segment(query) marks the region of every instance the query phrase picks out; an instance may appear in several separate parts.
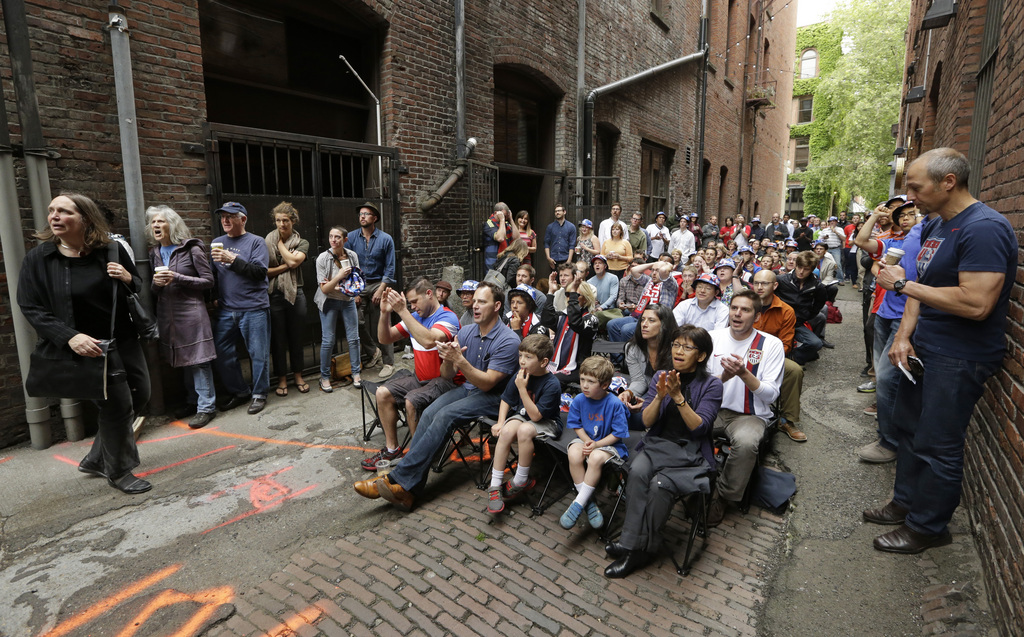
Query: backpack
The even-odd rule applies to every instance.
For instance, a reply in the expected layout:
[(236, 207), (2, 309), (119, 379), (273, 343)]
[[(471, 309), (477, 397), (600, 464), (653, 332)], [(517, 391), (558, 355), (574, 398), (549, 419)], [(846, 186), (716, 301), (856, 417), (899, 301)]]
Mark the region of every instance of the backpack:
[(832, 302), (828, 301), (826, 302), (827, 310), (827, 323), (841, 324), (843, 320), (842, 312)]

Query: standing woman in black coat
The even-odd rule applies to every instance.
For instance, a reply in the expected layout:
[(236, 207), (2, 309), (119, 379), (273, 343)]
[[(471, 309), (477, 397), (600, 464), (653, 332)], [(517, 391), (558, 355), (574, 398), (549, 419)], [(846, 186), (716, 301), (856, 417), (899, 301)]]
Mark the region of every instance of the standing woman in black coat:
[[(128, 287), (137, 293), (141, 288), (141, 280), (125, 249), (116, 243), (116, 259), (110, 259), (109, 227), (99, 207), (88, 197), (75, 193), (63, 193), (51, 201), (48, 211), (48, 227), (35, 236), (43, 242), (26, 255), (18, 291), (18, 303), (39, 336), (35, 351), (35, 361), (68, 360), (75, 356), (93, 358), (103, 355), (103, 341), (114, 338), (108, 349), (106, 398), (99, 394), (93, 401), (98, 409), (98, 430), (92, 448), (79, 465), (79, 471), (106, 478), (111, 486), (129, 494), (144, 493), (152, 484), (133, 475), (132, 471), (140, 462), (132, 427), (133, 414), (148, 402), (150, 390), (145, 358), (125, 301)], [(136, 381), (134, 398), (128, 382), (129, 373)], [(115, 284), (118, 296), (115, 314), (112, 296)], [(112, 312), (114, 329), (111, 335)]]

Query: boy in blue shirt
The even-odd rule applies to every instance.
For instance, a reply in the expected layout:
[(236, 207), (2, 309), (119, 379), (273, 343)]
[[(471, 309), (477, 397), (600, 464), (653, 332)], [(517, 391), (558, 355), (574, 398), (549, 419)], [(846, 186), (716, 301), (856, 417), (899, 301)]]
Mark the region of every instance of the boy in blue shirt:
[(627, 411), (621, 400), (607, 391), (615, 370), (609, 360), (599, 356), (591, 356), (584, 361), (580, 368), (580, 384), (582, 393), (574, 398), (570, 406), (567, 421), (568, 427), (576, 430), (578, 438), (568, 445), (568, 456), (571, 475), (578, 495), (560, 519), (561, 527), (571, 529), (585, 509), (591, 527), (597, 529), (604, 525), (603, 516), (596, 504), (590, 500), (599, 482), (603, 465), (613, 457), (626, 458), (628, 453), (623, 440), (629, 437)]
[[(561, 387), (559, 380), (546, 369), (554, 352), (549, 336), (531, 333), (525, 337), (518, 348), (520, 369), (502, 394), (497, 423), (492, 428), (492, 434), (497, 440), (493, 457), (492, 474), (488, 495), (487, 512), (495, 516), (505, 510), (504, 502), (510, 502), (535, 486), (536, 480), (528, 478), (534, 452), (534, 438), (539, 436), (560, 437), (562, 430), (560, 411)], [(514, 477), (502, 486), (504, 471), (512, 443), (519, 440), (519, 461)]]

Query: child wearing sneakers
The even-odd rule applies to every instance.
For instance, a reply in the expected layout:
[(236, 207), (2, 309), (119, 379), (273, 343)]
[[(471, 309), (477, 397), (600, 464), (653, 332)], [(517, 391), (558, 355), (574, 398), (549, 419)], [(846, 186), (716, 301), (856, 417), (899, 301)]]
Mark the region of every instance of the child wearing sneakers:
[[(546, 369), (554, 352), (549, 336), (540, 334), (530, 334), (523, 339), (518, 349), (520, 369), (503, 393), (497, 422), (492, 428), (492, 434), (497, 440), (493, 457), (492, 474), (488, 495), (487, 512), (495, 516), (505, 510), (505, 502), (510, 502), (535, 486), (535, 480), (528, 478), (534, 452), (534, 438), (541, 436), (560, 437), (562, 429), (560, 413), (561, 387), (559, 380)], [(502, 486), (504, 471), (512, 443), (517, 440), (519, 445), (518, 465), (513, 478)]]
[(627, 411), (621, 400), (607, 391), (615, 370), (610, 361), (600, 356), (590, 356), (580, 366), (580, 385), (583, 392), (574, 398), (570, 406), (567, 421), (568, 427), (576, 430), (578, 438), (569, 443), (568, 452), (570, 471), (578, 495), (561, 517), (560, 523), (563, 528), (570, 529), (575, 525), (581, 513), (585, 510), (591, 527), (597, 529), (604, 525), (603, 515), (591, 498), (599, 482), (603, 465), (613, 457), (626, 458), (628, 452), (622, 441), (629, 437)]

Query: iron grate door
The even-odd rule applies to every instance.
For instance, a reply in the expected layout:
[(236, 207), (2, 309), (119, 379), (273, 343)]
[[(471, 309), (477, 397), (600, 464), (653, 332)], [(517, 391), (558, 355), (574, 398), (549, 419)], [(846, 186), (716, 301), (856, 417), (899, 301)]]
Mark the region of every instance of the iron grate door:
[(468, 259), (470, 271), (465, 278), (470, 279), (481, 280), (486, 273), (484, 266), (484, 250), (483, 227), (492, 212), (498, 200), (499, 184), (499, 169), (495, 166), (470, 160), (468, 173), (469, 197), (469, 213), (468, 241), (469, 251)]

